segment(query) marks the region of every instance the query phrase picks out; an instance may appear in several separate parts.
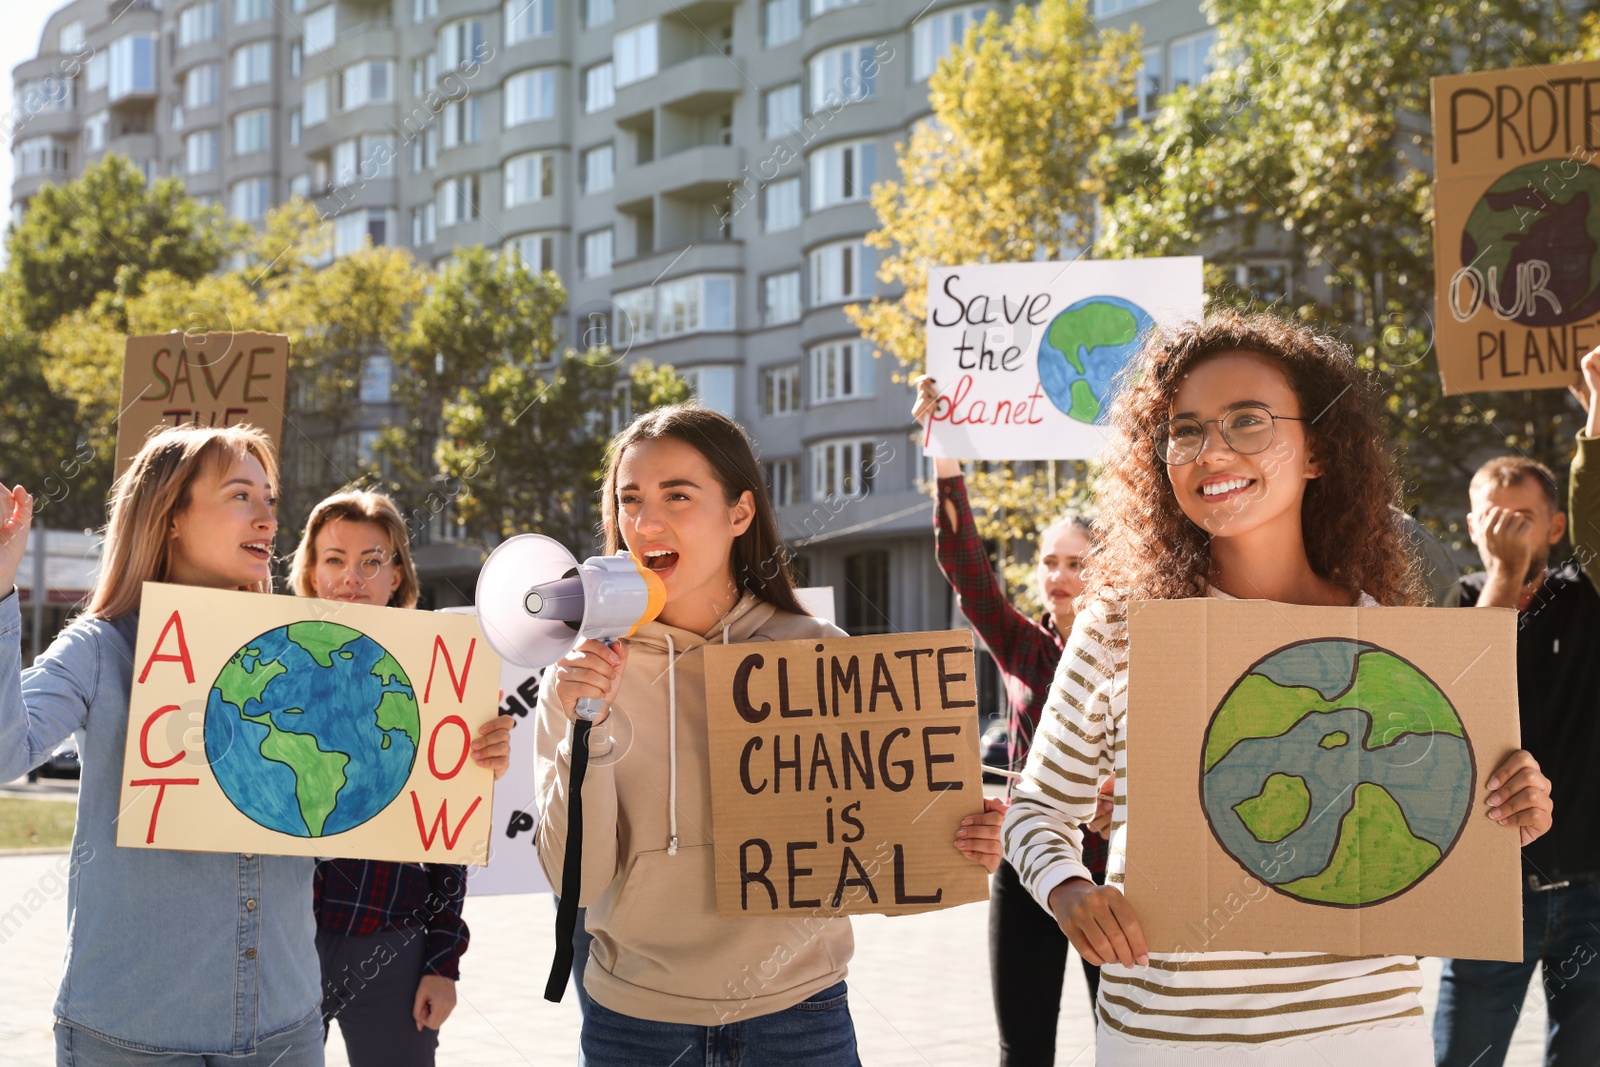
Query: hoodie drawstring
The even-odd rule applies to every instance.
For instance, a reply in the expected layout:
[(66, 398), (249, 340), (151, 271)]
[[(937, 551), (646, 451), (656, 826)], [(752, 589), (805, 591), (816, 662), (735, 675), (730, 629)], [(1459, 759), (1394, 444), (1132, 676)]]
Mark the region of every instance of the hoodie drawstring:
[(671, 634), (667, 632), (665, 636), (668, 647), (669, 709), (669, 836), (667, 855), (676, 856), (679, 840), (677, 829), (677, 734), (675, 668), (675, 645)]

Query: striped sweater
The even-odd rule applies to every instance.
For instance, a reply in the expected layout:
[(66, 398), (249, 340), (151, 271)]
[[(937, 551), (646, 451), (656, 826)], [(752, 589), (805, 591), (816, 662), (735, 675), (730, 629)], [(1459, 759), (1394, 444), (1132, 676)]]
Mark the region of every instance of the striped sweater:
[[(1311, 953), (1259, 953), (1230, 951), (1171, 955), (1151, 953), (1149, 967), (1127, 968), (1112, 962), (1103, 967), (1097, 1009), (1100, 1026), (1124, 1043), (1180, 1043), (1195, 1050), (1297, 1039), (1300, 1052), (1310, 1044), (1339, 1049), (1369, 1037), (1373, 1026), (1423, 1029), (1420, 970), (1414, 957), (1353, 958)], [(1121, 888), (1126, 867), (1126, 737), (1128, 639), (1124, 604), (1080, 612), (1067, 644), (1020, 783), (1004, 825), (1004, 851), (1026, 887), (1047, 910), (1050, 891), (1069, 878), (1089, 876), (1081, 860), (1081, 825), (1093, 818), (1097, 783), (1109, 774), (1116, 776), (1108, 884)], [(1358, 605), (1375, 606), (1364, 594)]]

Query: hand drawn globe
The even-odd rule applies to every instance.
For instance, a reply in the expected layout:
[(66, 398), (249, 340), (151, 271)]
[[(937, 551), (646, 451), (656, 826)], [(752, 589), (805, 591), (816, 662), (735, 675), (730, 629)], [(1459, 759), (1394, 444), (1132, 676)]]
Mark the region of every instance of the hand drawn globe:
[(1232, 686), (1212, 716), (1203, 744), (1201, 789), (1203, 810), (1217, 841), (1248, 872), (1280, 892), (1309, 903), (1347, 907), (1369, 906), (1404, 893), (1436, 868), (1460, 836), (1472, 803), (1475, 762), (1461, 719), (1440, 687), (1408, 661), (1376, 645), (1341, 639), (1319, 639), (1287, 645), (1256, 662)]
[(324, 837), (347, 831), (373, 818), (398, 796), (409, 777), (419, 745), (420, 713), (411, 682), (395, 658), (373, 639), (347, 626), (318, 621), (292, 624), (263, 633), (238, 649), (219, 674), (208, 697), (204, 728), (207, 756), (220, 787), (237, 809), (262, 827), (301, 837)]
[(1109, 296), (1095, 296), (1076, 302), (1057, 314), (1046, 327), (1037, 355), (1039, 379), (1047, 398), (1070, 419), (1089, 424), (1107, 422), (1112, 378), (1135, 356), (1144, 337), (1153, 327), (1153, 321), (1143, 309), (1125, 299)]
[[(1600, 168), (1568, 159), (1526, 163), (1502, 175), (1483, 194), (1468, 217), (1462, 237), (1462, 263), (1472, 267), (1487, 285), (1492, 268), (1494, 294), (1485, 294), (1514, 321), (1525, 326), (1553, 326), (1584, 320), (1600, 312)], [(1543, 287), (1560, 303), (1559, 311), (1548, 298), (1527, 296), (1519, 269), (1537, 260), (1545, 264), (1550, 274)]]

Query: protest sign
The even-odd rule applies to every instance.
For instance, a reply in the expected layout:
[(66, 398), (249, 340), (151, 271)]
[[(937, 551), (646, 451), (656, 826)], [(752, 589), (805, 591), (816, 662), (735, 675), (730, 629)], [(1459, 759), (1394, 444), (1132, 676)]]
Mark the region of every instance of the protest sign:
[(1151, 331), (1201, 317), (1203, 310), (1202, 261), (1198, 256), (1111, 261), (1081, 259), (1067, 263), (987, 264), (930, 268), (928, 274), (927, 373), (937, 380), (941, 398), (928, 421), (922, 444), (929, 454), (964, 459), (1091, 459), (1102, 449), (1116, 375), (1137, 352)]
[(118, 424), (116, 473), (120, 476), (154, 430), (177, 425), (220, 427), (249, 424), (265, 431), (277, 447), (281, 439), (288, 364), (288, 339), (285, 335), (254, 332), (174, 333), (128, 338), (125, 350), (122, 395)]
[(964, 858), (953, 843), (963, 817), (982, 812), (972, 636), (967, 630), (706, 647), (706, 679), (718, 914), (722, 917), (873, 913), (904, 914), (933, 910), (987, 898), (987, 876), (981, 866)]
[(473, 620), (455, 615), (146, 582), (143, 589), (133, 675), (117, 841), (118, 846), (448, 863), (484, 864), (491, 824), (493, 773), (470, 760), (470, 745), (480, 726), (495, 716), (501, 664)]
[(1580, 381), (1579, 359), (1600, 341), (1600, 173), (1595, 116), (1600, 113), (1600, 61), (1439, 77), (1432, 84), (1435, 177), (1434, 244), (1436, 284), (1435, 338), (1444, 393), (1564, 387)]
[(1305, 607), (1258, 601), (1196, 599), (1130, 604), (1127, 719), (1127, 864), (1124, 889), (1153, 952), (1308, 951), (1354, 956), (1402, 954), (1521, 960), (1522, 938), (1519, 830), (1486, 819), (1489, 775), (1518, 745), (1515, 611)]

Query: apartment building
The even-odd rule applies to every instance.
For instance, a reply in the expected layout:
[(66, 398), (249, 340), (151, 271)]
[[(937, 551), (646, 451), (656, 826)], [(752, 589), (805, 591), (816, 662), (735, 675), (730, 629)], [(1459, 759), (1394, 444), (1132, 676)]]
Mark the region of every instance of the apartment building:
[[(933, 563), (922, 461), (911, 434), (910, 394), (891, 359), (874, 359), (842, 309), (874, 294), (877, 253), (861, 242), (876, 220), (866, 197), (873, 182), (893, 175), (895, 146), (927, 112), (927, 80), (938, 60), (985, 12), (1014, 4), (905, 0), (111, 0), (72, 0), (50, 19), (36, 58), (17, 66), (15, 212), (42, 183), (66, 180), (106, 152), (122, 152), (151, 175), (181, 175), (192, 193), (252, 222), (293, 194), (311, 198), (332, 222), (336, 256), (371, 242), (404, 246), (431, 263), (468, 244), (517, 251), (534, 269), (555, 269), (569, 289), (568, 339), (675, 366), (703, 402), (738, 419), (755, 437), (806, 583), (833, 586), (840, 624), (854, 634), (948, 625), (951, 599)], [(1144, 87), (1131, 115), (1150, 111), (1162, 93), (1204, 71), (1211, 42), (1196, 0), (1096, 0), (1104, 24), (1145, 26)], [(386, 413), (389, 373), (378, 360), (361, 385), (373, 419), (350, 445), (359, 451)]]

